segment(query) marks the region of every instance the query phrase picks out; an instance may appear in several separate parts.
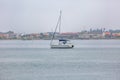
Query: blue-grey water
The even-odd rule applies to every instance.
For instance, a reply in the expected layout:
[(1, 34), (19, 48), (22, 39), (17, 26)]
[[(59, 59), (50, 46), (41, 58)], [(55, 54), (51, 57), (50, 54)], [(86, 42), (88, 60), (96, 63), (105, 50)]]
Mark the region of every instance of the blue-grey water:
[(75, 40), (71, 42), (73, 42), (75, 46), (74, 49), (50, 49), (49, 43), (51, 42), (48, 40), (29, 40), (31, 41), (24, 40), (26, 41), (18, 40), (1, 40), (0, 43), (0, 80), (120, 80), (120, 40)]

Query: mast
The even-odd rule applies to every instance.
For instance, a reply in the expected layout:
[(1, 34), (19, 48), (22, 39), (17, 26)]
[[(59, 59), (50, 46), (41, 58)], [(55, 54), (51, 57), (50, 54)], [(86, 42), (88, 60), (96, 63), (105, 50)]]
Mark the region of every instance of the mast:
[(61, 32), (61, 21), (62, 11), (60, 9), (60, 14), (59, 19), (60, 17), (59, 22), (59, 35)]
[(59, 33), (60, 35), (61, 25), (61, 19), (62, 11), (60, 9), (60, 14), (58, 19), (57, 24), (55, 28), (55, 30), (52, 37), (50, 44), (51, 46), (53, 41), (53, 40), (55, 36), (55, 34), (57, 30), (58, 26), (59, 28)]

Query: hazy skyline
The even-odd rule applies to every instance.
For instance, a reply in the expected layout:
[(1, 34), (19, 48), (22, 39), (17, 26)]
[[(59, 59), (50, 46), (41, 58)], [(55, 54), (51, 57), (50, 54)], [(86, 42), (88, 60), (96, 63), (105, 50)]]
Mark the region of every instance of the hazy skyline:
[(77, 32), (85, 29), (96, 28), (118, 29), (120, 29), (120, 9), (119, 11), (120, 5), (120, 1), (118, 0), (0, 0), (0, 31), (6, 31), (10, 30), (18, 32), (25, 32), (29, 33), (34, 32), (46, 32), (54, 30), (54, 29), (56, 25), (59, 14), (59, 11), (62, 10), (62, 23), (61, 28), (62, 32)]

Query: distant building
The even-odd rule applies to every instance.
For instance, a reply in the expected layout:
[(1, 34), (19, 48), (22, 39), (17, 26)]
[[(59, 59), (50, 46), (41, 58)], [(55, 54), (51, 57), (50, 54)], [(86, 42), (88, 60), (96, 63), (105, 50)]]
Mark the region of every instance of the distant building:
[(9, 31), (7, 32), (2, 33), (1, 31), (0, 35), (0, 39), (16, 39), (17, 38), (17, 34), (12, 31)]
[(90, 31), (81, 31), (79, 34), (79, 39), (103, 39), (103, 30), (102, 29), (98, 29), (94, 30), (90, 29)]
[(90, 36), (88, 32), (80, 32), (79, 35), (79, 39), (90, 39)]
[(64, 32), (66, 33), (62, 33), (61, 32), (60, 37), (64, 38), (73, 39), (78, 39), (79, 33), (77, 32)]
[(112, 37), (112, 33), (108, 31), (104, 32), (103, 31), (103, 35), (105, 39), (110, 39)]
[(8, 39), (9, 35), (8, 34), (0, 33), (0, 39)]
[(115, 38), (116, 38), (120, 39), (120, 33), (112, 33), (112, 37)]

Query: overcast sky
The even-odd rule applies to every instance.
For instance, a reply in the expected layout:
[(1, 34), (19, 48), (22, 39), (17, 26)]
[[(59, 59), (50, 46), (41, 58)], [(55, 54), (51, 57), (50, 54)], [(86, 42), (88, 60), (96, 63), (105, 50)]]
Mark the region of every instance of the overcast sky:
[(59, 11), (62, 10), (62, 24), (61, 28), (62, 32), (78, 32), (85, 29), (89, 30), (91, 28), (95, 28), (93, 29), (99, 28), (116, 29), (120, 29), (120, 0), (0, 0), (0, 32), (5, 31), (11, 30), (17, 32), (27, 33), (38, 32), (47, 32), (51, 31), (55, 28), (59, 14)]

